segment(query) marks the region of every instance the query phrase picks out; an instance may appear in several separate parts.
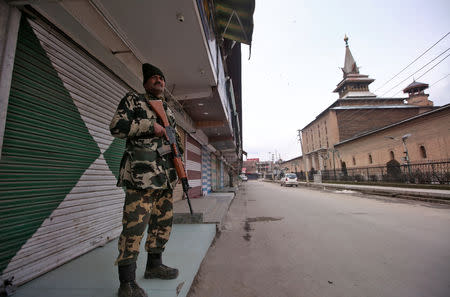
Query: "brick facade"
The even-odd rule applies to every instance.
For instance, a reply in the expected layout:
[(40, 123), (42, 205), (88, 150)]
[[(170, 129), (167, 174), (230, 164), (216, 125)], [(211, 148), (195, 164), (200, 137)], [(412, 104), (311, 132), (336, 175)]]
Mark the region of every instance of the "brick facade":
[[(421, 83), (414, 82), (403, 91), (409, 94), (409, 98), (381, 98), (370, 92), (369, 86), (374, 80), (360, 73), (351, 53), (346, 39), (346, 53), (343, 71), (343, 78), (334, 91), (339, 93), (339, 98), (301, 130), (303, 158), (308, 171), (312, 169), (319, 170), (328, 170), (340, 166), (339, 157), (343, 155), (335, 146), (345, 141), (375, 130), (382, 128), (431, 111), (435, 108), (424, 91), (429, 85)], [(366, 166), (371, 164), (387, 162), (391, 152), (397, 157), (403, 153), (401, 138), (399, 147), (398, 143), (388, 142), (386, 138), (370, 149), (360, 147), (361, 143), (354, 146), (345, 145), (345, 161), (347, 166)], [(414, 135), (410, 141), (416, 141), (415, 148), (429, 149), (431, 154), (427, 158), (445, 158), (446, 146), (438, 149), (434, 147), (447, 144), (442, 138), (430, 139), (421, 137), (416, 139)], [(415, 135), (420, 135), (425, 131), (436, 128), (431, 125), (425, 123), (420, 132), (413, 130)], [(428, 139), (426, 146), (419, 143), (421, 139)], [(437, 129), (440, 136), (441, 134), (449, 131)], [(439, 123), (447, 127), (450, 121)], [(430, 131), (429, 135), (437, 135)], [(437, 139), (441, 139), (441, 144)]]
[(251, 159), (247, 159), (247, 160), (243, 162), (243, 168), (245, 168), (245, 173), (248, 174), (254, 174), (258, 173), (257, 167), (257, 163), (259, 163), (259, 158), (255, 158)]
[(336, 111), (336, 113), (339, 129), (339, 135), (338, 142), (349, 139), (360, 133), (380, 128), (400, 121), (414, 116), (419, 114), (421, 108), (417, 107), (411, 108), (395, 108), (387, 109), (389, 108), (377, 109), (376, 108), (370, 109), (362, 109), (342, 110)]
[(439, 109), (396, 124), (373, 133), (366, 135), (335, 145), (340, 155), (339, 162), (336, 162), (336, 168), (341, 168), (341, 160), (346, 163), (347, 168), (373, 166), (384, 166), (391, 158), (391, 153), (398, 162), (403, 163), (402, 157), (405, 157), (404, 148), (402, 140), (402, 136), (411, 134), (406, 140), (409, 158), (411, 163), (417, 163), (434, 160), (446, 160), (450, 159), (450, 132), (449, 128), (450, 118), (450, 104)]
[(279, 163), (281, 168), (284, 172), (295, 173), (304, 172), (305, 170), (303, 159), (303, 157), (301, 156)]

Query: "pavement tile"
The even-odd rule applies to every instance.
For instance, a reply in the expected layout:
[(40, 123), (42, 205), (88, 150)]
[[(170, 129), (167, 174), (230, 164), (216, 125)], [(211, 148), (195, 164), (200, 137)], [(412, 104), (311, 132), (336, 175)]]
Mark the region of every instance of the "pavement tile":
[[(39, 296), (56, 297), (110, 297), (115, 296), (119, 285), (117, 273), (117, 267), (113, 265), (117, 252), (117, 239), (107, 244), (77, 258), (57, 268), (25, 284), (17, 289), (15, 297), (34, 297)], [(162, 258), (166, 264), (180, 269), (180, 276), (174, 280), (147, 280), (143, 278), (146, 261), (146, 254), (144, 250), (144, 244), (141, 244), (141, 252), (138, 259), (137, 280), (141, 287), (145, 289), (149, 296), (158, 297), (165, 297), (186, 296), (195, 277), (202, 261), (215, 236), (216, 229), (214, 224), (198, 224), (180, 225), (176, 224), (173, 228), (172, 234)]]

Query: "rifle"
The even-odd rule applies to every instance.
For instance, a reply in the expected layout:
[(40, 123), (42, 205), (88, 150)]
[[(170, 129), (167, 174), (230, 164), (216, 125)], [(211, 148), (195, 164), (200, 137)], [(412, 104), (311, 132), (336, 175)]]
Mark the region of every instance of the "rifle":
[(161, 100), (149, 100), (148, 102), (153, 110), (162, 121), (165, 131), (166, 138), (169, 142), (173, 155), (173, 160), (174, 164), (177, 174), (180, 179), (182, 183), (182, 187), (188, 203), (191, 215), (193, 215), (193, 210), (189, 198), (188, 194), (189, 186), (187, 177), (186, 172), (182, 160), (181, 155), (176, 138), (176, 132), (174, 128), (170, 125)]

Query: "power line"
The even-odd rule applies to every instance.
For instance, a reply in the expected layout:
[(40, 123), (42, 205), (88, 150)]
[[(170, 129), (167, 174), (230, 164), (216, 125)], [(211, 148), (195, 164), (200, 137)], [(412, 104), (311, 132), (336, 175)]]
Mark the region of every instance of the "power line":
[(447, 74), (447, 75), (438, 80), (430, 85), (430, 87), (436, 84), (449, 76), (450, 76), (450, 74)]
[[(448, 57), (450, 56), (450, 54), (449, 54), (446, 56), (437, 63), (434, 66), (427, 70), (427, 71), (417, 78), (418, 79), (419, 79), (425, 75), (430, 71), (433, 69)], [(399, 91), (395, 94), (394, 95), (394, 96), (400, 92), (401, 90)]]
[(409, 64), (398, 73), (395, 75), (381, 86), (374, 91), (375, 92), (376, 92), (387, 84), (391, 81), (396, 77), (410, 66), (425, 54), (441, 41), (450, 34), (450, 32), (448, 32), (440, 39), (434, 44), (430, 47), (418, 57), (412, 62)]
[[(383, 94), (381, 95), (383, 96), (385, 95), (397, 87), (408, 79), (421, 70), (427, 66), (442, 55), (450, 49), (450, 48), (447, 48), (446, 50), (441, 53), (429, 62), (423, 66), (415, 72), (409, 76), (407, 77), (399, 83), (387, 91)], [(421, 78), (423, 76), (422, 74)], [(420, 78), (419, 76), (418, 80)], [(434, 65), (433, 68), (435, 67)], [(395, 96), (394, 94), (393, 96)]]

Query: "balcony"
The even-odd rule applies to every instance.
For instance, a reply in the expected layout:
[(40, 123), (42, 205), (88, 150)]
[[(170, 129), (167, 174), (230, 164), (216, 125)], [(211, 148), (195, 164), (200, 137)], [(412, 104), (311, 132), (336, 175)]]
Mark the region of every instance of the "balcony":
[[(233, 91), (229, 76), (225, 72), (223, 49), (219, 45), (223, 40), (216, 41), (216, 36), (228, 36), (231, 30), (221, 35), (214, 31), (216, 21), (222, 22), (222, 18), (214, 19), (216, 7), (209, 7), (201, 0), (183, 1), (168, 0), (164, 1), (115, 0), (55, 1), (20, 1), (20, 4), (28, 4), (99, 60), (135, 90), (143, 93), (141, 67), (142, 63), (149, 62), (161, 68), (166, 76), (166, 91), (175, 97), (184, 111), (190, 118), (190, 129), (184, 128), (190, 132), (201, 130), (209, 143), (219, 150), (235, 150), (240, 143), (239, 129)], [(235, 26), (237, 13), (232, 14), (229, 19), (231, 27)], [(240, 66), (240, 49), (234, 56), (226, 59), (239, 59)], [(214, 1), (223, 6), (225, 1)], [(246, 14), (252, 16), (254, 10)], [(254, 8), (254, 1), (246, 1), (252, 3)]]

